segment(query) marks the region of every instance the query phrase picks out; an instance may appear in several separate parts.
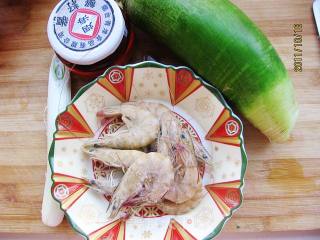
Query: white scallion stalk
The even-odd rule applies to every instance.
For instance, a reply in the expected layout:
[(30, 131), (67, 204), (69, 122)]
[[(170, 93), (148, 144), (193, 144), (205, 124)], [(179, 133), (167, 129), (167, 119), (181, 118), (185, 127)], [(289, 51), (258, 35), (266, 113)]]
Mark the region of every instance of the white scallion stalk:
[[(70, 74), (69, 72), (56, 56), (54, 56), (51, 64), (49, 76), (48, 93), (47, 121), (47, 141), (48, 153), (53, 139), (53, 135), (56, 129), (55, 124), (55, 120), (59, 113), (65, 110), (66, 106), (70, 103), (71, 99), (71, 93)], [(42, 222), (46, 225), (52, 227), (58, 226), (62, 222), (64, 215), (63, 211), (60, 208), (58, 203), (53, 198), (51, 194), (51, 188), (52, 184), (51, 175), (51, 170), (47, 159), (47, 167), (46, 178), (43, 197), (42, 210)]]

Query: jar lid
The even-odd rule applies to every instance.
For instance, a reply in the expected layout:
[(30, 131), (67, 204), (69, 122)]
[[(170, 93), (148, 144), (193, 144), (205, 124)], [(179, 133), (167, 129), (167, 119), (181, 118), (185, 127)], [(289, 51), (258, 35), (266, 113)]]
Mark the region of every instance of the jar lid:
[(125, 22), (121, 11), (115, 0), (63, 0), (55, 7), (50, 16), (47, 29), (50, 43), (57, 54), (70, 63), (81, 65), (91, 65), (104, 59), (111, 55), (119, 46), (123, 38), (125, 31)]

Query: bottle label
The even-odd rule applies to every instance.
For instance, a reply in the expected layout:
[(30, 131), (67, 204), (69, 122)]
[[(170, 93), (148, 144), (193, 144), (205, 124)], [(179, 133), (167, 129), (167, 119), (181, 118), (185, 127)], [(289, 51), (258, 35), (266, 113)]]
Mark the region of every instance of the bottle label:
[(57, 10), (54, 17), (54, 32), (57, 38), (63, 46), (74, 51), (87, 51), (96, 48), (108, 39), (113, 29), (115, 20), (113, 8), (107, 0), (64, 0)]

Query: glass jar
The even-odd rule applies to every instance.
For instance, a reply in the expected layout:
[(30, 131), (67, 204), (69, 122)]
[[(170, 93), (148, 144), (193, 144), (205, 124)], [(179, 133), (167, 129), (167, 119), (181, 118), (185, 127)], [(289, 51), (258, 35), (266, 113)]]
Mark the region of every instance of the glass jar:
[(58, 57), (75, 76), (89, 81), (100, 75), (109, 67), (113, 65), (121, 65), (126, 64), (132, 52), (134, 41), (134, 34), (130, 27), (126, 23), (120, 8), (114, 0), (65, 0), (59, 2), (52, 12), (49, 19), (48, 26), (48, 37), (51, 45)]

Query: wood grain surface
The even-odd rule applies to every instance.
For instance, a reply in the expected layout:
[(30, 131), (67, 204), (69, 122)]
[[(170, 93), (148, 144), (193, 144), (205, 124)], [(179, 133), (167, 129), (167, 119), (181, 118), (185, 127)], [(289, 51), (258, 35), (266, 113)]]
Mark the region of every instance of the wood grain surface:
[[(294, 83), (300, 108), (300, 116), (291, 138), (287, 143), (279, 144), (269, 143), (267, 139), (245, 121), (245, 136), (249, 162), (246, 178), (245, 199), (242, 207), (225, 227), (224, 232), (251, 232), (320, 229), (320, 133), (320, 45), (317, 37), (311, 9), (312, 0), (234, 0), (262, 29), (270, 39), (286, 64)], [(45, 114), (49, 66), (53, 52), (49, 46), (46, 34), (46, 25), (50, 11), (57, 2), (50, 0), (15, 1), (4, 0), (0, 2), (0, 233), (52, 233), (73, 232), (66, 222), (56, 228), (48, 228), (41, 223), (40, 213), (46, 164), (46, 135)], [(166, 63), (176, 63), (180, 62), (164, 47), (142, 32), (138, 31), (135, 59), (140, 59), (146, 54)], [(303, 24), (303, 73), (297, 73), (293, 71), (293, 24)], [(74, 83), (74, 91), (83, 83)]]

